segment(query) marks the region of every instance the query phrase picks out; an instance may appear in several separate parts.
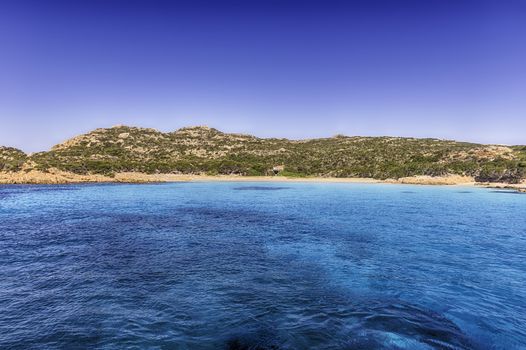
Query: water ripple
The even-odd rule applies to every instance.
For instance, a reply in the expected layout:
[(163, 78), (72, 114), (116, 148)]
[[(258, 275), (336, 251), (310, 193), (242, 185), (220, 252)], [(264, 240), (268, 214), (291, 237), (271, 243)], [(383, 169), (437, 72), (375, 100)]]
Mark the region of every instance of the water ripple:
[[(330, 184), (289, 184), (290, 191), (270, 191), (263, 196), (233, 191), (231, 183), (217, 184), (190, 183), (163, 185), (75, 186), (73, 192), (58, 186), (0, 188), (0, 349), (120, 349), (124, 348), (227, 349), (519, 349), (526, 341), (526, 233), (525, 196), (503, 196), (486, 189), (473, 189), (469, 196), (449, 188)], [(405, 191), (415, 192), (418, 196), (401, 195)]]

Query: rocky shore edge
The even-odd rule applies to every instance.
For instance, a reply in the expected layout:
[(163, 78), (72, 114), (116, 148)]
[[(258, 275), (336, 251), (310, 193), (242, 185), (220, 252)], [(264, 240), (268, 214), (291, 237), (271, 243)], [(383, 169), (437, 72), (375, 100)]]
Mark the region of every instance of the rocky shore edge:
[(457, 175), (437, 176), (417, 176), (394, 179), (379, 180), (370, 178), (342, 178), (308, 177), (262, 176), (215, 175), (157, 174), (150, 174), (131, 172), (116, 173), (113, 177), (98, 174), (82, 175), (53, 169), (47, 172), (36, 171), (20, 172), (0, 172), (0, 184), (69, 184), (92, 183), (151, 183), (174, 182), (207, 181), (280, 182), (317, 182), (340, 183), (378, 183), (432, 185), (469, 185), (504, 189), (515, 190), (526, 193), (526, 181), (517, 184), (477, 182), (471, 177)]

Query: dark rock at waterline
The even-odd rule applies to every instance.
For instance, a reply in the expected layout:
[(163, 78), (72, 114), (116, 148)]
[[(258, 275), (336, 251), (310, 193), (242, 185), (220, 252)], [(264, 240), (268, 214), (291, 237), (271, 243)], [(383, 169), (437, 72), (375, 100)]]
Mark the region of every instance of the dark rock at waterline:
[(514, 169), (510, 170), (499, 171), (493, 170), (494, 171), (483, 170), (477, 175), (474, 178), (476, 182), (491, 182), (495, 183), (502, 182), (500, 183), (519, 184), (523, 180), (524, 176), (524, 172)]

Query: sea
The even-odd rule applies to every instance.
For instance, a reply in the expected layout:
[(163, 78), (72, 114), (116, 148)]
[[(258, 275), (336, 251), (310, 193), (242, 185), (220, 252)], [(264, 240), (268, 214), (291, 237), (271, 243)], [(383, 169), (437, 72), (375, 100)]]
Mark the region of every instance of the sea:
[(157, 184), (0, 185), (0, 349), (224, 349), (228, 350), (307, 349), (526, 349), (526, 193), (475, 187), (345, 183), (185, 182)]

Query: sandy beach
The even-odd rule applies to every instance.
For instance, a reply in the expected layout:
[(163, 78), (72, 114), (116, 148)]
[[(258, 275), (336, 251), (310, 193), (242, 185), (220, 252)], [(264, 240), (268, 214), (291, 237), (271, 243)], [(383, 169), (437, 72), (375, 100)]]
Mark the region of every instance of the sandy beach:
[(262, 182), (343, 182), (366, 183), (379, 183), (384, 181), (368, 178), (327, 178), (317, 177), (291, 178), (280, 176), (252, 176), (218, 175), (214, 176), (206, 175), (162, 174), (148, 174), (132, 172), (126, 172), (118, 173), (111, 177), (97, 174), (87, 175), (82, 175), (56, 170), (52, 170), (48, 172), (33, 171), (25, 172), (0, 172), (0, 183), (5, 184), (56, 184), (79, 183), (141, 183), (164, 182), (187, 182), (192, 181), (211, 182), (215, 181), (234, 182), (251, 182), (255, 181)]
[(168, 182), (262, 182), (313, 182), (336, 183), (376, 183), (399, 184), (436, 185), (453, 185), (476, 186), (510, 189), (515, 189), (522, 192), (526, 192), (526, 181), (519, 184), (495, 183), (478, 183), (471, 177), (457, 175), (439, 176), (441, 177), (419, 176), (381, 180), (369, 178), (340, 178), (318, 177), (302, 177), (265, 176), (205, 175), (161, 174), (148, 174), (132, 172), (117, 173), (113, 177), (97, 174), (83, 175), (60, 171), (55, 169), (48, 172), (33, 171), (25, 172), (0, 172), (0, 184), (64, 184), (87, 183), (145, 183)]

